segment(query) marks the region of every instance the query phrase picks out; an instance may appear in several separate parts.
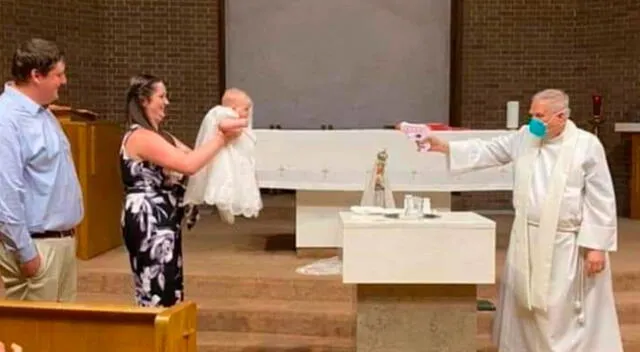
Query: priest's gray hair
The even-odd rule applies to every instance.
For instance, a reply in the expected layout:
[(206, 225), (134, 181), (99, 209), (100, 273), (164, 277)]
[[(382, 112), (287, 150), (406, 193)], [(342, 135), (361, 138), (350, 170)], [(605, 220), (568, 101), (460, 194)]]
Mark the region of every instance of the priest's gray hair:
[(558, 89), (547, 89), (541, 91), (537, 93), (533, 96), (532, 101), (539, 101), (544, 103), (552, 114), (563, 114), (565, 118), (570, 118), (569, 98), (567, 94), (563, 91)]

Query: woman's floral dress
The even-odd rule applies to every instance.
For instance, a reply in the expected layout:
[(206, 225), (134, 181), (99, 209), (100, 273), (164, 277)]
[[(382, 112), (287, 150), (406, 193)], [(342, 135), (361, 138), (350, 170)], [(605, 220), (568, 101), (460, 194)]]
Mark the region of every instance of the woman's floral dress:
[(124, 149), (124, 144), (131, 133), (141, 126), (133, 125), (123, 138), (120, 154), (121, 177), (124, 185), (125, 197), (121, 220), (122, 229), (125, 246), (128, 251), (135, 284), (135, 298), (139, 306), (162, 307), (170, 307), (184, 299), (182, 240), (181, 223), (187, 212), (189, 213), (188, 227), (192, 227), (197, 218), (197, 209), (187, 209), (181, 205), (185, 189), (186, 177), (172, 172), (165, 172), (162, 167), (146, 161), (135, 160), (128, 157)]

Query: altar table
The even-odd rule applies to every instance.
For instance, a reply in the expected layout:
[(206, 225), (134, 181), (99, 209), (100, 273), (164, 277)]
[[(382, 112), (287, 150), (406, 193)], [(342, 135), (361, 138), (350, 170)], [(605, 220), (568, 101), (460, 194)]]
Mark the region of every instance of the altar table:
[[(451, 209), (451, 192), (468, 191), (503, 191), (512, 189), (512, 165), (458, 175), (448, 173), (445, 156), (438, 153), (418, 153), (415, 144), (397, 130), (279, 130), (257, 129), (256, 168), (260, 188), (296, 190), (296, 248), (339, 248), (340, 244), (338, 212), (346, 210), (353, 205), (358, 205), (365, 185), (371, 177), (377, 153), (385, 148), (388, 156), (386, 172), (397, 206), (402, 206), (404, 194), (408, 193), (430, 197), (433, 208), (447, 210)], [(448, 140), (456, 140), (472, 138), (488, 139), (514, 132), (506, 130), (460, 130), (456, 131), (438, 131), (433, 134)]]
[(476, 288), (478, 284), (493, 284), (495, 280), (495, 222), (472, 212), (438, 212), (437, 218), (412, 220), (388, 219), (383, 216), (364, 216), (342, 211), (339, 215), (340, 220), (342, 249), (342, 275), (344, 283), (357, 285), (357, 307), (356, 352), (379, 352), (400, 351), (404, 352), (475, 351), (477, 327), (476, 306)]

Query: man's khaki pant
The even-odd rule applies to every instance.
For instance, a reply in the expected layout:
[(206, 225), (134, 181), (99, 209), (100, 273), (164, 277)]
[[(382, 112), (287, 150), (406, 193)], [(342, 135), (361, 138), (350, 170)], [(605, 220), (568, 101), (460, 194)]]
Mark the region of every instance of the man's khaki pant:
[(77, 293), (76, 241), (73, 236), (64, 238), (38, 239), (33, 240), (41, 257), (41, 266), (33, 277), (27, 278), (22, 275), (17, 258), (0, 244), (0, 272), (5, 288), (7, 299), (31, 301), (75, 301)]

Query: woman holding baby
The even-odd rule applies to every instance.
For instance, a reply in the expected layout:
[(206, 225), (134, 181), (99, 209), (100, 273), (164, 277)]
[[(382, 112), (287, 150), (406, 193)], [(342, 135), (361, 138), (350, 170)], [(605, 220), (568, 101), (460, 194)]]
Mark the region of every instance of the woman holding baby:
[(247, 125), (247, 119), (226, 119), (219, 123), (214, 137), (193, 150), (163, 129), (162, 125), (168, 103), (166, 87), (161, 79), (148, 75), (140, 75), (131, 79), (126, 99), (126, 115), (129, 127), (123, 138), (120, 153), (121, 174), (125, 192), (125, 199), (121, 221), (124, 243), (129, 253), (131, 269), (134, 277), (136, 302), (140, 306), (157, 306), (168, 307), (182, 301), (184, 295), (181, 223), (188, 211), (182, 204), (187, 177), (195, 173), (211, 161), (225, 145), (239, 136)]

